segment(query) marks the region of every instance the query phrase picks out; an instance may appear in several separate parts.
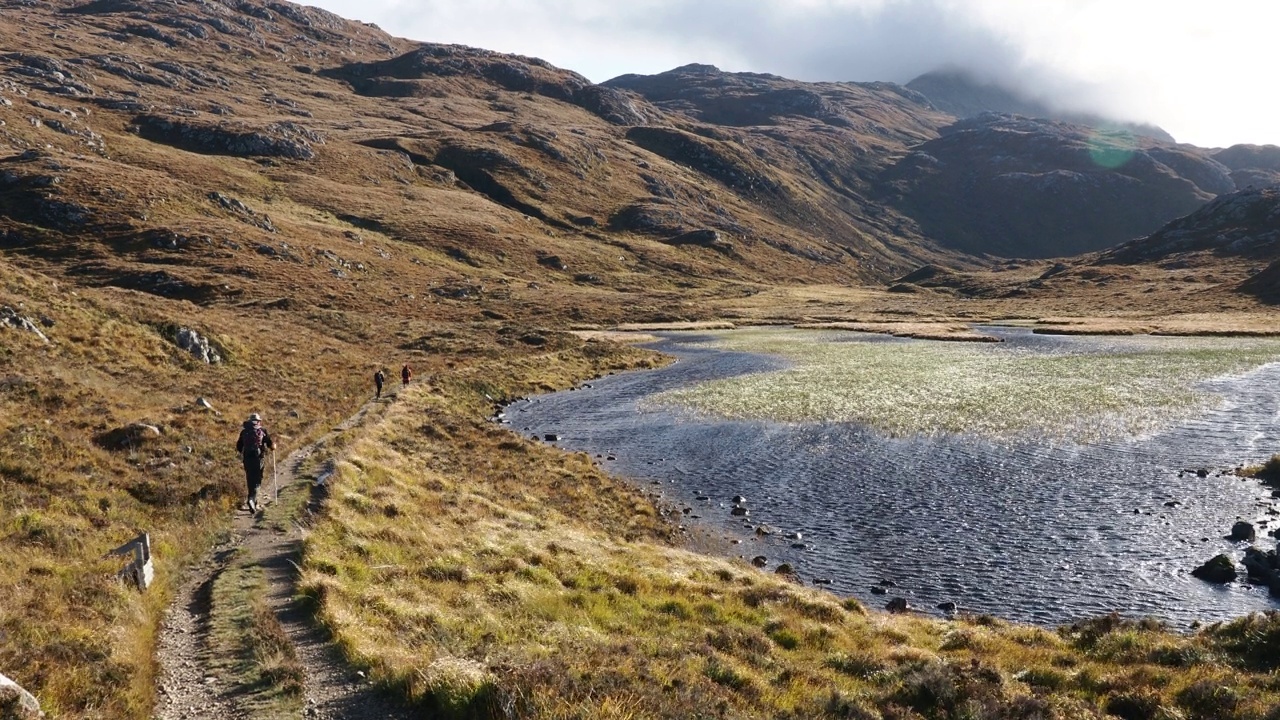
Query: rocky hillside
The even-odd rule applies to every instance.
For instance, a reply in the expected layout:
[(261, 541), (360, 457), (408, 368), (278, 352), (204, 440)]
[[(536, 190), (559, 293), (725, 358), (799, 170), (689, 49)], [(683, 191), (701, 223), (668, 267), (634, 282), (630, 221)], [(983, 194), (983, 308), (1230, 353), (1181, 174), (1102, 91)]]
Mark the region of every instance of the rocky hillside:
[[(1191, 215), (1171, 222), (1154, 234), (1125, 244), (1101, 254), (1094, 264), (1146, 264), (1167, 267), (1210, 266), (1219, 267), (1231, 262), (1253, 264), (1249, 277), (1238, 286), (1239, 290), (1271, 303), (1280, 302), (1280, 184), (1262, 188), (1252, 188), (1221, 196)], [(1271, 263), (1260, 270), (1260, 263)]]
[[(0, 193), (0, 227), (4, 245), (48, 272), (205, 303), (231, 300), (245, 289), (240, 267), (265, 257), (310, 266), (341, 281), (360, 275), (328, 258), (387, 272), (385, 261), (311, 241), (363, 233), (411, 243), (441, 259), (405, 270), (451, 283), (472, 275), (491, 283), (566, 281), (608, 292), (655, 282), (884, 281), (929, 261), (962, 268), (974, 263), (963, 254), (1045, 257), (1098, 249), (1147, 232), (1227, 191), (1267, 159), (1233, 158), (1229, 169), (1194, 149), (1145, 139), (1127, 162), (1112, 162), (1114, 141), (1077, 126), (1037, 121), (983, 118), (959, 123), (913, 90), (886, 83), (808, 83), (692, 65), (651, 77), (625, 76), (600, 85), (539, 60), (456, 46), (411, 43), (319, 10), (281, 2), (69, 0), (36, 4), (7, 0), (2, 34), (8, 51), (0, 60), (3, 138), (13, 150)], [(1080, 212), (1101, 202), (1104, 212)]]
[(1170, 219), (1192, 212), (1217, 195), (1235, 190), (1230, 170), (1196, 149), (1049, 120), (990, 114), (962, 121), (943, 129), (940, 137), (918, 145), (881, 176), (886, 202), (919, 221), (923, 233), (964, 251), (1014, 257), (1048, 257), (1073, 255), (1113, 245), (1155, 230)]

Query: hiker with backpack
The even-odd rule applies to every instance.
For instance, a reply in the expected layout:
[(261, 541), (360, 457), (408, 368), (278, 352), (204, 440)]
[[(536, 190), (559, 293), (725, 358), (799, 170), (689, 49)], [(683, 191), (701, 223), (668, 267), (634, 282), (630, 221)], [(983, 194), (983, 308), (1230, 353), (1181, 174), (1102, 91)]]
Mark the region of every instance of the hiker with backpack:
[(375, 398), (380, 400), (385, 380), (385, 375), (380, 367), (374, 374), (374, 380), (376, 388), (376, 393)]
[(403, 365), (401, 372), (402, 385), (407, 387), (412, 377), (412, 372), (408, 363)]
[(257, 493), (263, 478), (267, 452), (274, 452), (274, 442), (262, 425), (261, 416), (253, 412), (243, 424), (235, 448), (241, 455), (246, 476), (248, 495), (247, 505), (250, 512), (255, 513), (260, 509), (257, 500)]

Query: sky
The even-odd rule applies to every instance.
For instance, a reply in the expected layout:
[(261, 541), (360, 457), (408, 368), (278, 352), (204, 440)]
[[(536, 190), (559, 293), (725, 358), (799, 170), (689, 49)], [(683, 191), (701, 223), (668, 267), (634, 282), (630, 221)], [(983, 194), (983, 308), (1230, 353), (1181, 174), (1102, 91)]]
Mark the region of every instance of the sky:
[(349, 18), (372, 22), (393, 35), (431, 42), (456, 43), (542, 58), (598, 82), (626, 73), (652, 74), (693, 62), (713, 64), (727, 71), (765, 72), (808, 81), (888, 81), (905, 83), (921, 73), (944, 67), (963, 67), (983, 80), (1001, 83), (1062, 110), (1097, 112), (1119, 120), (1156, 123), (1180, 141), (1211, 148), (1241, 143), (1280, 144), (1280, 93), (1275, 92), (1275, 32), (1280, 26), (1280, 2), (1268, 0), (813, 0), (302, 0)]

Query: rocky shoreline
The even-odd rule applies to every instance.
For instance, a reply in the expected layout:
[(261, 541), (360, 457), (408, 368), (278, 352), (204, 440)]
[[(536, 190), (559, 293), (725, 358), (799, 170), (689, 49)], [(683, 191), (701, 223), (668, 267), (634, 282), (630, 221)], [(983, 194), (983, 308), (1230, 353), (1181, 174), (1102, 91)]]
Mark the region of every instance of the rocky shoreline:
[[(1267, 530), (1263, 536), (1277, 539), (1276, 548), (1270, 549), (1256, 546), (1260, 532), (1253, 522), (1238, 520), (1224, 538), (1237, 544), (1244, 552), (1238, 563), (1233, 555), (1224, 553), (1217, 555), (1192, 571), (1193, 576), (1210, 583), (1224, 585), (1234, 582), (1242, 576), (1239, 565), (1243, 566), (1244, 582), (1250, 585), (1267, 587), (1273, 597), (1280, 598), (1280, 529)], [(1230, 473), (1244, 477), (1258, 479), (1265, 487), (1272, 488), (1272, 498), (1280, 498), (1280, 455), (1276, 455), (1263, 466), (1250, 469), (1239, 467)], [(1280, 510), (1273, 506), (1266, 510), (1272, 516), (1280, 515)], [(1264, 528), (1272, 523), (1270, 518), (1258, 521), (1258, 525)], [(1202, 470), (1196, 473), (1205, 478), (1208, 473)]]

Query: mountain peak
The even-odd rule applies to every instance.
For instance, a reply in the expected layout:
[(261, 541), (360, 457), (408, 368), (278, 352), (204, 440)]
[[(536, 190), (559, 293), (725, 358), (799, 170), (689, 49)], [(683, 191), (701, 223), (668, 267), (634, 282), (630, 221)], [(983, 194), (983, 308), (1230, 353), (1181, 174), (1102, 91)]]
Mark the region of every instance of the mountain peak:
[(992, 112), (1059, 120), (1106, 130), (1120, 130), (1170, 143), (1175, 142), (1174, 138), (1163, 129), (1153, 125), (1124, 122), (1095, 114), (1058, 111), (1040, 101), (1005, 85), (980, 80), (977, 76), (963, 69), (951, 68), (926, 73), (907, 83), (906, 87), (922, 94), (938, 109), (964, 119)]

